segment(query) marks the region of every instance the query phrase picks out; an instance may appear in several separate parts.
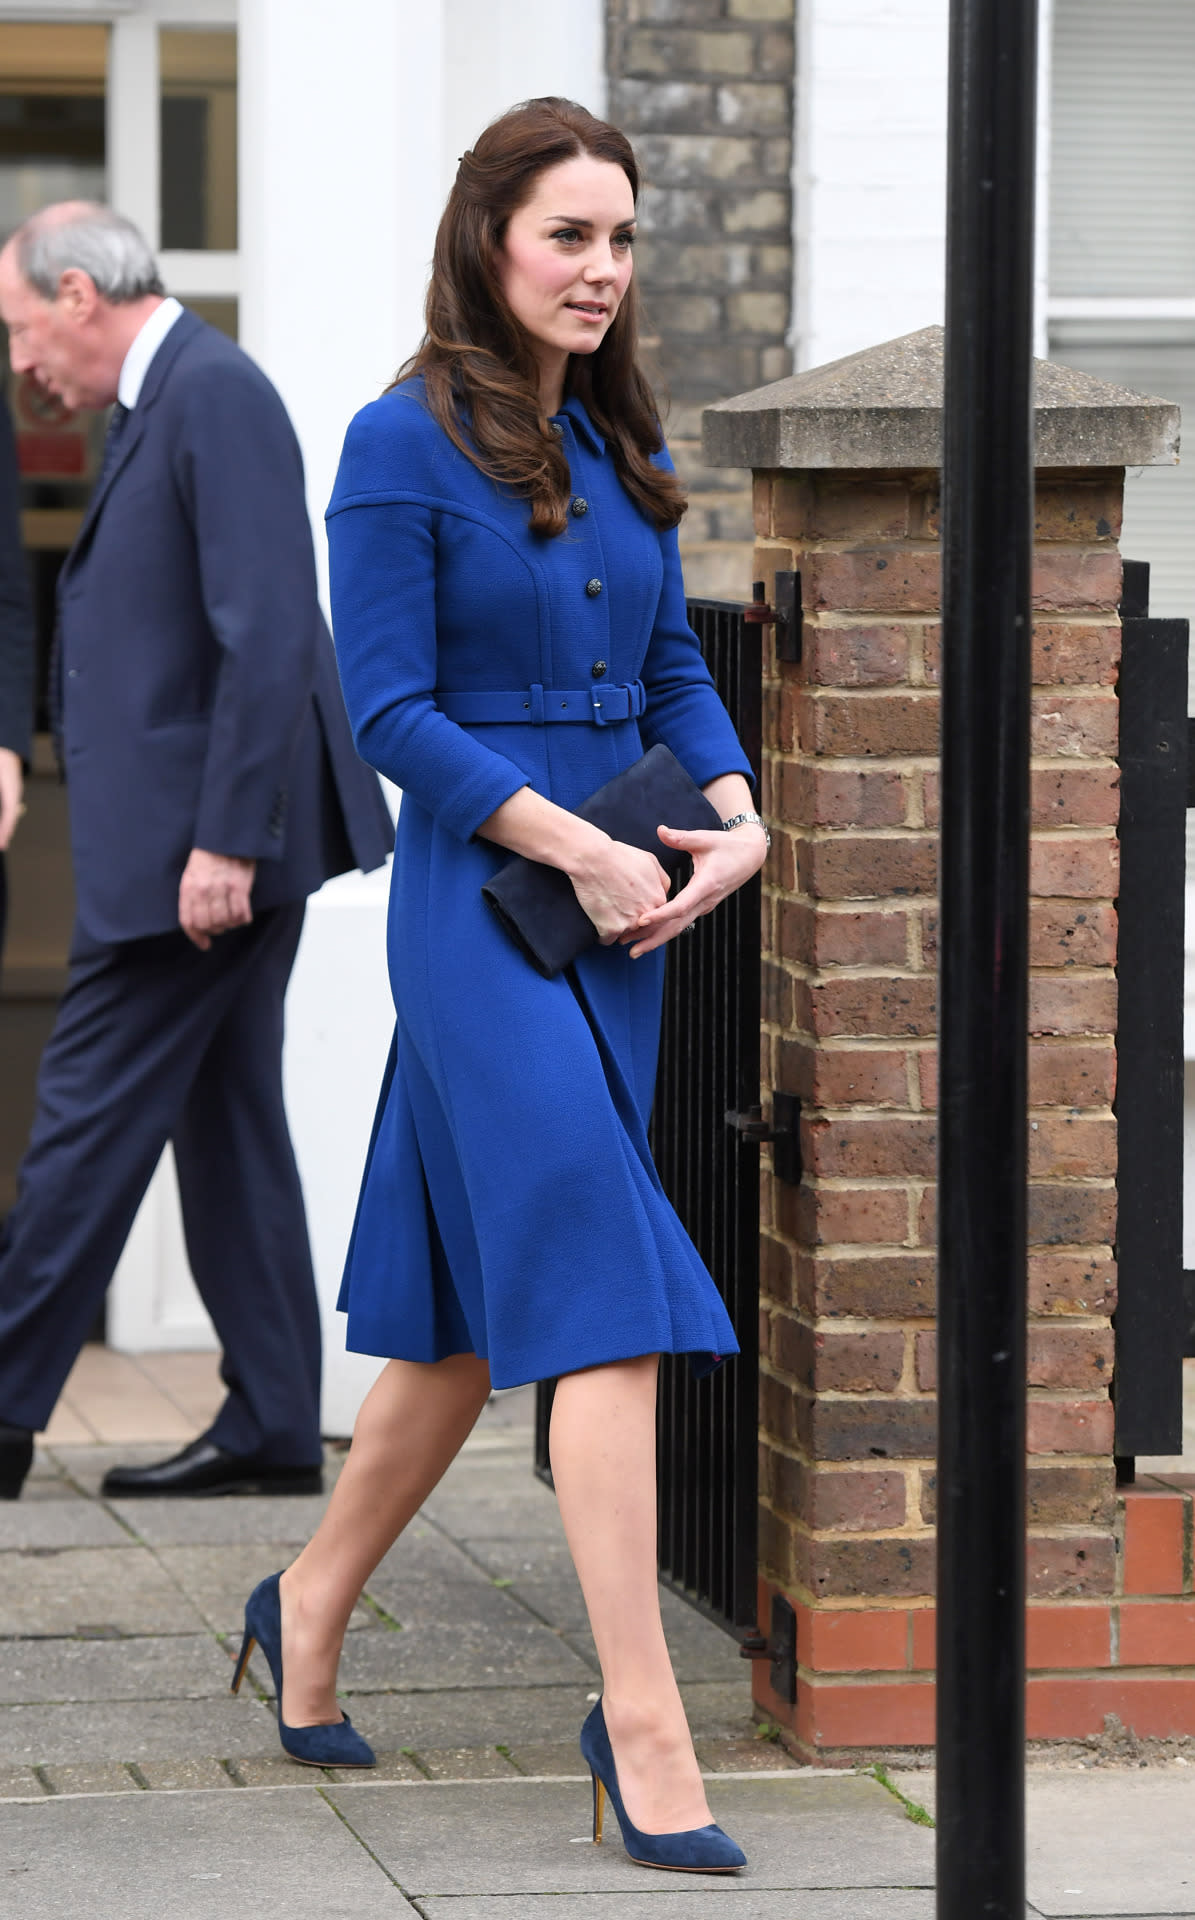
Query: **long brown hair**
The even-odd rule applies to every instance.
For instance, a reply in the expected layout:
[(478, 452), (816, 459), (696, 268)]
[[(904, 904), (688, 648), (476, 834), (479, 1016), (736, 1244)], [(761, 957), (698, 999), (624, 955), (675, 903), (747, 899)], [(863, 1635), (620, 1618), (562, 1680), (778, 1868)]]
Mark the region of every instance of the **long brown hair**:
[[(436, 237), (423, 340), (393, 384), (422, 374), (429, 408), (440, 426), (481, 471), (530, 501), (530, 529), (549, 536), (565, 531), (570, 472), (558, 439), (551, 433), (539, 399), (537, 364), (529, 341), (501, 293), (497, 258), (510, 218), (529, 198), (540, 174), (582, 153), (621, 167), (637, 200), (640, 178), (633, 150), (623, 133), (572, 101), (549, 95), (514, 107), (486, 128), (472, 150), (463, 155)], [(637, 363), (638, 305), (633, 275), (609, 329), (593, 355), (571, 355), (568, 382), (605, 438), (622, 484), (660, 529), (677, 525), (687, 505), (674, 475), (650, 463), (662, 442), (657, 410), (649, 384)]]

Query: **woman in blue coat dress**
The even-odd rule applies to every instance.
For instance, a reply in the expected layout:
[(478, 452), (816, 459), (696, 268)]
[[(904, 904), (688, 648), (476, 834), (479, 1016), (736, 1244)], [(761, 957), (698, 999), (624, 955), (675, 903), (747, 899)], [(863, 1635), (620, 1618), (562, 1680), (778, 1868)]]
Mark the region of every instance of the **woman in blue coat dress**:
[[(743, 755), (687, 624), (675, 529), (685, 506), (638, 366), (632, 262), (638, 171), (626, 138), (570, 102), (541, 99), (502, 116), (463, 158), (437, 238), (424, 344), (394, 387), (351, 423), (329, 515), (334, 627), (346, 699), (361, 755), (403, 789), (387, 942), (398, 1023), (371, 1142), (342, 1294), (351, 1350), (391, 1357), (360, 1412), (350, 1454), (318, 1533), (293, 1566), (252, 1595), (245, 1632), (274, 1656), (284, 1743), (299, 1758), (368, 1765), (373, 1757), (336, 1708), (335, 1679), (342, 1636), (364, 1581), (453, 1459), (491, 1390), (557, 1375), (550, 1452), (556, 1490), (601, 1661), (605, 1693), (582, 1733), (585, 1758), (613, 1801), (631, 1855), (649, 1865), (729, 1870), (744, 1858), (711, 1820), (661, 1628), (657, 1596), (654, 1424), (658, 1353), (688, 1353), (701, 1370), (736, 1350), (725, 1307), (661, 1189), (646, 1143), (657, 1051), (664, 946), (761, 867), (766, 845)], [(658, 740), (671, 747), (730, 830), (659, 835), (693, 857), (693, 878), (671, 901), (659, 861), (581, 821), (571, 810)], [(481, 887), (513, 851), (564, 870), (601, 940), (563, 975), (541, 978), (482, 900)]]

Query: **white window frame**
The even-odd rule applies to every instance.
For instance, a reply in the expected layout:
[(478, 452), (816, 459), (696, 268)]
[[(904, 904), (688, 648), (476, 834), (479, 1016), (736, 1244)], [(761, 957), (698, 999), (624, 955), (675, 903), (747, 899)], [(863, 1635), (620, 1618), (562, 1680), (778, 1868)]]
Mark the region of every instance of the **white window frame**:
[(237, 0), (145, 0), (134, 14), (115, 8), (109, 0), (107, 5), (73, 9), (76, 18), (84, 11), (96, 19), (106, 18), (110, 31), (106, 117), (108, 202), (135, 222), (159, 257), (164, 282), (178, 298), (238, 299), (242, 283), (239, 251), (160, 251), (160, 86), (159, 29), (163, 26), (204, 29), (237, 27)]

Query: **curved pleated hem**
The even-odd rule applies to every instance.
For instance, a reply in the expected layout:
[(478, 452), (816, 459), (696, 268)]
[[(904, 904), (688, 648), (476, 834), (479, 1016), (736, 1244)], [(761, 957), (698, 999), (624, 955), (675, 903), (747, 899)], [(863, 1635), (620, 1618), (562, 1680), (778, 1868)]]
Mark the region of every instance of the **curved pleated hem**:
[(739, 1347), (722, 1297), (660, 1184), (639, 1115), (615, 1061), (609, 1059), (587, 1106), (587, 1138), (554, 1139), (536, 1158), (534, 1188), (499, 1134), (473, 1150), (471, 1182), (465, 1178), (450, 1121), (414, 1047), (400, 1048), (396, 1034), (383, 1082), (338, 1304), (347, 1315), (346, 1348), (366, 1355), (428, 1363), (467, 1351), (489, 1360), (494, 1387), (505, 1388), (653, 1353), (686, 1355), (699, 1378)]
[[(687, 1359), (694, 1379), (707, 1378), (741, 1350), (732, 1335), (722, 1351), (681, 1347), (637, 1346), (632, 1342), (629, 1348), (607, 1347), (582, 1358), (572, 1353), (557, 1366), (537, 1364), (535, 1371), (530, 1372), (514, 1363), (510, 1369), (500, 1370), (491, 1365), (491, 1385), (496, 1391), (536, 1384), (540, 1381), (634, 1359), (658, 1352)], [(405, 1342), (402, 1351), (396, 1351), (393, 1340), (383, 1346), (354, 1326), (350, 1309), (345, 1345), (347, 1351), (378, 1359), (396, 1358), (429, 1365), (463, 1353), (476, 1353), (475, 1347), (457, 1345), (435, 1350), (411, 1351)]]

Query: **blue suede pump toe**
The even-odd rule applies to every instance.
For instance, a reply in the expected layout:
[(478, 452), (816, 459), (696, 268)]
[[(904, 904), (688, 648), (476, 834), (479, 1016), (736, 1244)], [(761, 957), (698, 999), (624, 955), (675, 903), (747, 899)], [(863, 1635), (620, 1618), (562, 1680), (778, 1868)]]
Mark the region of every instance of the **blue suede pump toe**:
[(279, 1736), (284, 1750), (295, 1762), (322, 1767), (366, 1768), (376, 1765), (376, 1756), (366, 1741), (354, 1730), (347, 1713), (340, 1722), (289, 1728), (282, 1719), (281, 1707), (283, 1687), (279, 1582), (279, 1573), (260, 1581), (246, 1603), (244, 1636), (231, 1687), (232, 1693), (238, 1693), (254, 1643), (260, 1645), (271, 1672), (275, 1690)]
[(647, 1867), (692, 1872), (723, 1873), (736, 1871), (747, 1865), (745, 1853), (715, 1824), (680, 1832), (649, 1834), (638, 1830), (627, 1817), (617, 1782), (616, 1769), (600, 1699), (584, 1723), (580, 1738), (581, 1753), (592, 1774), (594, 1799), (594, 1844), (602, 1840), (604, 1796), (608, 1794), (619, 1824), (626, 1851), (632, 1860)]

